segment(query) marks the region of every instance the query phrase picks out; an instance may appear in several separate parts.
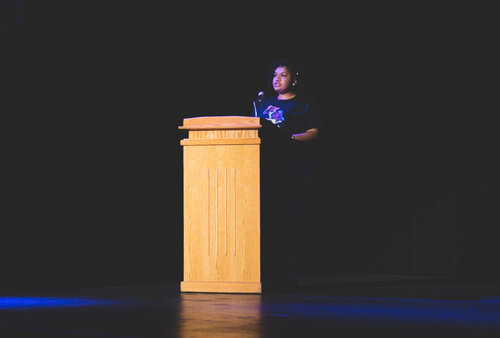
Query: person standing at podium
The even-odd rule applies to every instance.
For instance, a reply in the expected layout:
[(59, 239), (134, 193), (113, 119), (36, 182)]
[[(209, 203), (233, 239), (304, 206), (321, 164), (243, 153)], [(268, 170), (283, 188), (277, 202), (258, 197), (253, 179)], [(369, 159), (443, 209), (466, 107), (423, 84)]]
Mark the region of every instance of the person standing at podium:
[[(259, 92), (259, 99), (254, 102), (253, 116), (269, 121), (270, 129), (274, 129), (281, 141), (276, 143), (271, 151), (273, 156), (280, 158), (280, 162), (287, 164), (281, 167), (280, 177), (289, 181), (279, 187), (286, 187), (286, 201), (282, 205), (285, 210), (279, 211), (285, 216), (279, 227), (285, 227), (290, 233), (289, 251), (292, 279), (296, 278), (301, 272), (303, 263), (304, 237), (308, 227), (307, 220), (310, 219), (311, 204), (316, 182), (317, 162), (315, 156), (321, 125), (321, 114), (317, 104), (301, 92), (301, 74), (298, 67), (293, 61), (286, 59), (279, 59), (272, 64), (271, 84), (271, 95), (263, 95)], [(263, 179), (264, 182), (274, 185), (273, 179)], [(287, 161), (281, 161), (285, 152)]]

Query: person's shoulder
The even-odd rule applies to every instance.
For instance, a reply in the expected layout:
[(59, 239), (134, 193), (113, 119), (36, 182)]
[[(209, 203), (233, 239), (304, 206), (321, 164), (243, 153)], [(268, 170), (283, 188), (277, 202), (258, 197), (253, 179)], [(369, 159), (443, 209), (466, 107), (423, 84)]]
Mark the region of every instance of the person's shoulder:
[(303, 93), (296, 96), (297, 100), (302, 101), (300, 102), (308, 103), (308, 104), (317, 102), (317, 95), (310, 93)]
[(264, 98), (264, 102), (267, 103), (276, 103), (278, 101), (276, 96), (271, 95), (269, 96), (265, 96)]
[(321, 102), (316, 95), (302, 95), (299, 101), (310, 108), (312, 107), (312, 108), (316, 110), (320, 108), (322, 106)]
[(298, 95), (289, 101), (293, 102), (295, 104), (308, 106), (312, 104), (313, 103), (313, 99), (310, 96), (306, 95)]

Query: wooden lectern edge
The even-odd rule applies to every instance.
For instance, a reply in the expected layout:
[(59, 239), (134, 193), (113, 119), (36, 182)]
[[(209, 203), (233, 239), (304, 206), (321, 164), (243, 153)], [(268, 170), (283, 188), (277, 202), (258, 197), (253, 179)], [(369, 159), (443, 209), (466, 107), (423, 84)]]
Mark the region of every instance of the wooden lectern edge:
[(261, 139), (257, 137), (258, 138), (240, 138), (218, 139), (184, 139), (180, 141), (180, 146), (193, 146), (216, 145), (257, 145), (261, 144)]
[(245, 125), (239, 124), (222, 124), (220, 125), (193, 125), (179, 126), (178, 129), (185, 130), (222, 130), (253, 129), (258, 129), (262, 127), (262, 125), (258, 124)]
[(187, 118), (183, 119), (183, 125), (179, 127), (179, 129), (194, 130), (207, 130), (242, 129), (256, 129), (262, 127), (260, 123), (260, 118), (255, 117), (243, 116), (201, 116), (199, 117)]

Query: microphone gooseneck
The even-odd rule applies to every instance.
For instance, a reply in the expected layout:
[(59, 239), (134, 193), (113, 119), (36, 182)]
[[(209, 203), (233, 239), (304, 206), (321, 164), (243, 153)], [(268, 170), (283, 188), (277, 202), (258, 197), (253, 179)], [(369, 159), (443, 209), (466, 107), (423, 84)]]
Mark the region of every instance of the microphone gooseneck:
[(262, 91), (260, 91), (257, 96), (257, 98), (254, 102), (253, 100), (254, 110), (254, 116), (257, 117), (258, 117), (258, 112), (256, 102), (258, 103), (262, 103), (264, 99), (264, 92)]

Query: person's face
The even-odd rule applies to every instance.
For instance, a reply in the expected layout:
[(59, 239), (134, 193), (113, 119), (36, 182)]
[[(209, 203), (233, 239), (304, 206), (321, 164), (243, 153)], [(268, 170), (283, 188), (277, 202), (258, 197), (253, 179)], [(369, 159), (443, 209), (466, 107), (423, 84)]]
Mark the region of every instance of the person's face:
[(286, 67), (282, 67), (280, 66), (275, 69), (273, 78), (272, 82), (274, 90), (278, 93), (281, 94), (288, 92), (292, 90), (294, 85), (297, 82), (292, 80), (292, 75)]

